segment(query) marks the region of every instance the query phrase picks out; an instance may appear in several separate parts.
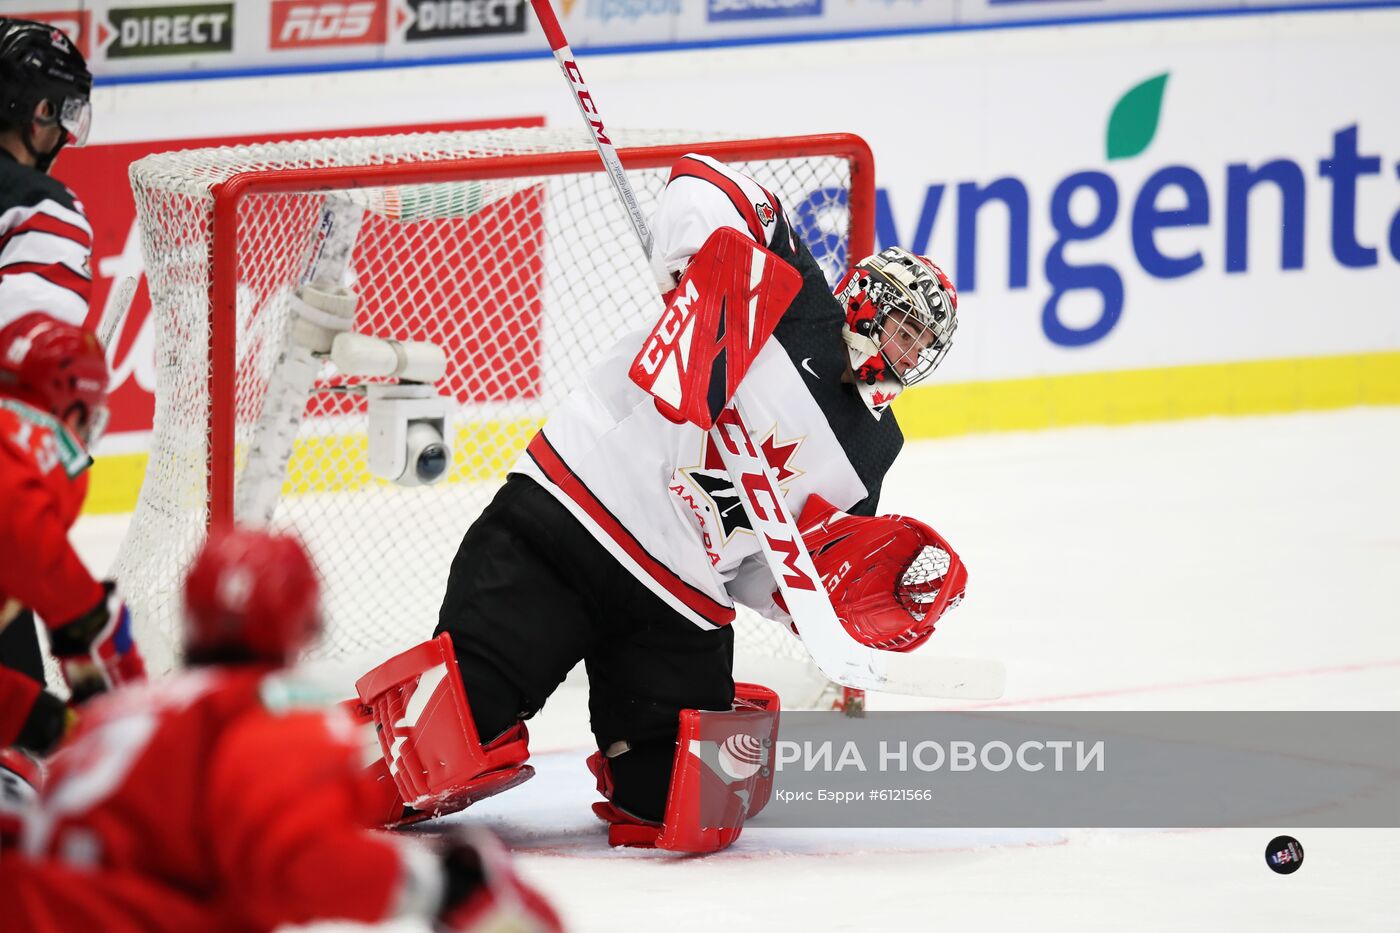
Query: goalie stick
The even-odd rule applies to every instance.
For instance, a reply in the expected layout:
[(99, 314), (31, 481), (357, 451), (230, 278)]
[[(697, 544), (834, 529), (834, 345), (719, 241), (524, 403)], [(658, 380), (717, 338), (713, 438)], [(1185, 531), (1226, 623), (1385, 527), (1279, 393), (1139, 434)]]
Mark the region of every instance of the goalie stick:
[[(731, 398), (709, 429), (771, 571), (800, 634), (801, 641), (820, 670), (833, 681), (851, 688), (924, 696), (989, 699), (1001, 696), (1005, 671), (1000, 662), (892, 653), (870, 648), (854, 640), (840, 623), (771, 469), (750, 436), (737, 398)], [(652, 235), (593, 99), (549, 0), (530, 1), (615, 190), (629, 215), (635, 232), (663, 293), (673, 287), (652, 262)]]
[(129, 276), (115, 283), (104, 307), (104, 312), (98, 326), (97, 335), (102, 346), (110, 351), (111, 345), (127, 316), (133, 303), (139, 284), (139, 278)]

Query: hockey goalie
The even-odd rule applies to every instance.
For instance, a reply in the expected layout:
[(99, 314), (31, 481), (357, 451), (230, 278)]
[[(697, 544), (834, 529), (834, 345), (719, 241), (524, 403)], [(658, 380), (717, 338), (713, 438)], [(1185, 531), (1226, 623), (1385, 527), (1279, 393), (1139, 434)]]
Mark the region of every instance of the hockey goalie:
[[(550, 417), (488, 507), (467, 532), (452, 565), (435, 638), (384, 663), (358, 681), (358, 692), (380, 731), (382, 780), (396, 792), (385, 819), (398, 824), (445, 813), (524, 781), (531, 773), (526, 724), (580, 659), (588, 670), (591, 725), (598, 749), (588, 762), (605, 800), (594, 805), (614, 844), (708, 853), (730, 845), (769, 795), (758, 773), (728, 788), (744, 805), (726, 825), (701, 825), (695, 797), (719, 777), (687, 753), (701, 712), (732, 717), (734, 733), (770, 739), (776, 734), (779, 698), (765, 687), (733, 681), (735, 601), (782, 622), (787, 614), (713, 441), (687, 412), (723, 409), (731, 387), (720, 380), (670, 388), (670, 404), (634, 383), (633, 365), (661, 372), (645, 330), (623, 340)], [(961, 595), (965, 575), (953, 550), (926, 524), (898, 516), (875, 517), (883, 478), (901, 449), (902, 435), (888, 406), (903, 388), (926, 378), (943, 359), (956, 327), (956, 292), (934, 262), (895, 247), (861, 260), (832, 291), (777, 200), (753, 179), (705, 156), (688, 155), (675, 162), (654, 220), (654, 262), (673, 285), (659, 333), (674, 319), (678, 334), (696, 302), (719, 294), (712, 312), (777, 320), (771, 336), (749, 360), (730, 361), (729, 372), (746, 372), (736, 390), (750, 428), (796, 516), (841, 619), (853, 637), (869, 646), (906, 651), (930, 636), (940, 613)], [(938, 574), (910, 587), (906, 572), (926, 547), (938, 547), (949, 558)]]

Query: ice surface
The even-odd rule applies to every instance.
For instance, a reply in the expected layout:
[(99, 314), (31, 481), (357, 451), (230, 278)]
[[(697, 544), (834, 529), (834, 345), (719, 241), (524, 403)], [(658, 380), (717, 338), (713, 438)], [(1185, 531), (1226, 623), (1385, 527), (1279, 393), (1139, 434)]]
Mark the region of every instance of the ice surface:
[[(946, 535), (971, 570), (967, 600), (943, 620), (926, 650), (1005, 659), (1009, 692), (987, 708), (1008, 709), (1400, 709), (1400, 616), (1394, 595), (1400, 542), (1400, 409), (1359, 409), (1327, 413), (976, 437), (911, 444), (886, 482), (882, 509), (917, 515)], [(583, 760), (589, 749), (583, 687), (570, 681), (531, 724), (538, 778), (453, 818), (490, 825), (519, 850), (520, 869), (556, 900), (572, 927), (581, 930), (972, 930), (1277, 929), (1400, 930), (1400, 830), (1296, 830), (1307, 860), (1295, 875), (1276, 876), (1263, 864), (1264, 843), (1290, 827), (1175, 832), (1107, 830), (755, 830), (732, 849), (704, 859), (608, 849), (587, 804), (595, 798)], [(78, 530), (84, 554), (101, 568), (120, 536), (120, 520), (85, 519)], [(938, 701), (872, 696), (871, 709), (938, 708)]]

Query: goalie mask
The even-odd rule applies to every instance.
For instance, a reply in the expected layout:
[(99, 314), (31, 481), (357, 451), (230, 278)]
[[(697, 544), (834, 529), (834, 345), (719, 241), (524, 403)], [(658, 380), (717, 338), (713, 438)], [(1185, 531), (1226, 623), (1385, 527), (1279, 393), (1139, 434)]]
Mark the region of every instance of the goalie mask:
[(848, 350), (852, 375), (859, 395), (877, 419), (904, 388), (925, 379), (938, 365), (949, 348), (956, 325), (957, 294), (950, 280), (934, 262), (900, 247), (891, 247), (861, 261), (840, 281), (835, 293), (847, 315), (842, 335)]

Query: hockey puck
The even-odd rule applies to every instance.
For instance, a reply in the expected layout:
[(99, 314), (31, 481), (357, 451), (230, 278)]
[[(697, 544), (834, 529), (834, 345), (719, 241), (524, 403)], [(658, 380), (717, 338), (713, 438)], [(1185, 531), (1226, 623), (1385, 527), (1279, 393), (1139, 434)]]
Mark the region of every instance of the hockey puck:
[(1303, 848), (1296, 838), (1285, 835), (1281, 835), (1274, 838), (1268, 843), (1265, 854), (1268, 867), (1273, 871), (1279, 874), (1290, 874), (1296, 871), (1301, 867), (1304, 857)]

